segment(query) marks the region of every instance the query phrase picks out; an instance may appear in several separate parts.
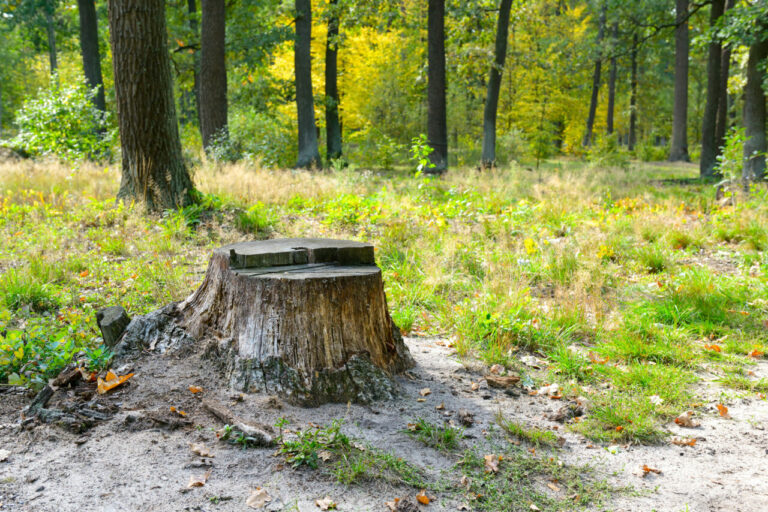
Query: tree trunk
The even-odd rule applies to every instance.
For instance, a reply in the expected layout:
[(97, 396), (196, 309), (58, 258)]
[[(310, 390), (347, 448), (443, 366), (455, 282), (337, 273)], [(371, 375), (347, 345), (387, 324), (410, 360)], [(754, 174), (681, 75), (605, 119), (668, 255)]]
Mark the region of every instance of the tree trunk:
[[(768, 38), (761, 41), (757, 41), (750, 46), (747, 66), (747, 80), (744, 91), (744, 104), (743, 115), (746, 140), (744, 144), (744, 168), (743, 175), (745, 183), (760, 181), (765, 178), (766, 163), (765, 154), (768, 149), (766, 142), (766, 95), (763, 89), (764, 71), (765, 62), (768, 57)], [(759, 31), (757, 37), (761, 37), (763, 32)]]
[[(720, 96), (721, 73), (720, 66), (722, 55), (722, 46), (719, 40), (714, 40), (709, 43), (707, 74), (707, 95), (705, 108), (702, 121), (702, 140), (700, 166), (700, 176), (705, 179), (715, 175), (715, 169), (717, 152), (716, 139), (716, 123), (718, 107), (718, 100)], [(710, 26), (714, 28), (724, 11), (725, 0), (712, 0), (710, 15)]]
[(688, 0), (676, 0), (676, 20), (677, 26), (675, 30), (675, 67), (673, 123), (671, 149), (670, 149), (669, 161), (689, 161), (687, 138), (688, 81), (689, 59), (689, 25), (687, 20), (688, 12)]
[(55, 31), (55, 26), (53, 16), (54, 5), (49, 1), (44, 8), (45, 10), (46, 25), (48, 44), (50, 71), (51, 75), (56, 74), (58, 70)]
[(325, 112), (326, 120), (326, 128), (327, 160), (329, 161), (340, 158), (342, 154), (342, 130), (339, 115), (340, 99), (338, 89), (338, 44), (340, 25), (340, 20), (338, 8), (338, 0), (330, 0), (330, 15), (328, 23), (326, 47), (325, 80), (326, 108)]
[(298, 152), (297, 167), (303, 168), (321, 166), (321, 161), (319, 153), (315, 117), (311, 75), (311, 0), (295, 0), (296, 17), (295, 26), (295, 45), (294, 49), (295, 65), (295, 80), (298, 121)]
[(482, 153), (481, 166), (485, 168), (495, 167), (496, 161), (496, 127), (498, 106), (501, 83), (506, 58), (512, 0), (501, 0), (500, 5), (497, 26), (495, 45), (494, 61), (491, 66), (484, 112)]
[(615, 54), (618, 47), (618, 23), (614, 23), (612, 31), (612, 53), (610, 61), (609, 90), (607, 117), (607, 132), (609, 135), (613, 133), (614, 129), (615, 100), (616, 94), (617, 68), (617, 58)]
[[(200, 51), (197, 49), (193, 49), (193, 89), (191, 95), (194, 99), (190, 99), (189, 92), (185, 93), (186, 98), (185, 102), (187, 105), (194, 104), (194, 114), (198, 122), (198, 126), (202, 126), (200, 119), (200, 85), (199, 81), (200, 65)], [(196, 0), (188, 0), (187, 4), (188, 16), (188, 22), (190, 30), (194, 36), (195, 40), (199, 40), (200, 36), (198, 25), (197, 10)], [(192, 116), (187, 116), (188, 122)]]
[(595, 64), (593, 76), (592, 91), (585, 133), (582, 145), (586, 147), (590, 146), (592, 142), (592, 135), (598, 102), (598, 98), (601, 78), (602, 56), (602, 50), (601, 46), (604, 35), (606, 19), (606, 12), (607, 8), (605, 2), (602, 7), (599, 22), (598, 32), (596, 40), (597, 56), (595, 60)]
[(380, 269), (374, 264), (373, 245), (356, 242), (309, 239), (274, 240), (238, 243), (214, 250), (206, 276), (199, 289), (184, 301), (132, 321), (117, 348), (118, 355), (148, 349), (170, 350), (179, 355), (197, 349), (221, 371), (235, 389), (281, 394), (291, 402), (313, 406), (328, 402), (366, 402), (393, 397), (396, 389), (390, 376), (413, 366), (413, 361), (388, 313)]
[(193, 185), (182, 158), (173, 93), (165, 18), (165, 3), (161, 0), (111, 0), (108, 6), (118, 120), (122, 152), (122, 176), (118, 199), (143, 201), (149, 211), (161, 211), (191, 204)]
[(637, 141), (636, 127), (637, 121), (637, 97), (638, 75), (638, 36), (636, 32), (633, 37), (631, 52), (631, 67), (630, 118), (628, 140), (628, 151), (634, 151)]
[[(721, 154), (725, 141), (728, 129), (729, 119), (729, 100), (728, 85), (730, 68), (731, 54), (731, 49), (730, 44), (722, 47), (720, 70), (720, 80), (718, 104), (718, 108), (716, 116), (715, 139), (715, 144), (718, 155)], [(733, 7), (733, 0), (726, 0), (724, 8), (726, 12)]]
[(97, 92), (93, 99), (94, 106), (101, 112), (106, 112), (105, 99), (99, 48), (97, 17), (94, 0), (78, 0), (78, 6), (80, 25), (80, 34), (81, 52), (85, 77), (89, 88), (93, 89), (97, 87)]
[(427, 115), (428, 143), (434, 149), (429, 156), (431, 162), (434, 166), (426, 172), (441, 173), (447, 169), (448, 147), (447, 139), (446, 88), (445, 26), (445, 0), (428, 0), (428, 111)]
[(226, 25), (225, 0), (202, 0), (201, 5), (202, 16), (200, 82), (200, 117), (203, 146), (206, 150), (220, 138), (227, 138), (227, 75), (225, 55), (225, 39)]

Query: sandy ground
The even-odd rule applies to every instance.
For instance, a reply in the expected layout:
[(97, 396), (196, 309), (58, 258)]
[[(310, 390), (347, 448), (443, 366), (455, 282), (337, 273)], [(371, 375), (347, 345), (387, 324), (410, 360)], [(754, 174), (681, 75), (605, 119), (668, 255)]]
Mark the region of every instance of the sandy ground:
[[(418, 364), (409, 377), (399, 377), (403, 396), (398, 400), (366, 406), (337, 404), (308, 409), (298, 408), (257, 395), (248, 395), (243, 402), (233, 402), (229, 390), (217, 390), (215, 376), (196, 358), (177, 360), (164, 356), (147, 357), (135, 365), (136, 374), (129, 385), (113, 393), (108, 400), (120, 410), (112, 419), (79, 436), (45, 424), (27, 430), (19, 426), (19, 412), (30, 398), (16, 389), (0, 391), (0, 449), (11, 453), (0, 465), (0, 510), (27, 511), (243, 511), (250, 489), (265, 488), (274, 500), (265, 510), (317, 511), (314, 501), (327, 495), (333, 498), (341, 511), (387, 511), (384, 502), (397, 497), (414, 494), (414, 490), (379, 482), (345, 487), (313, 470), (294, 470), (274, 454), (274, 448), (245, 450), (216, 441), (213, 428), (222, 426), (201, 407), (202, 398), (219, 400), (244, 418), (272, 425), (280, 416), (289, 419), (292, 427), (330, 423), (333, 419), (344, 418), (344, 432), (427, 468), (433, 475), (457, 481), (459, 475), (451, 470), (457, 458), (427, 448), (403, 433), (409, 421), (421, 417), (436, 422), (454, 417), (459, 408), (471, 410), (476, 420), (463, 443), (471, 443), (490, 427), (498, 410), (513, 419), (548, 429), (558, 425), (545, 417), (559, 408), (557, 401), (530, 395), (510, 396), (497, 389), (470, 389), (481, 378), (459, 363), (445, 344), (434, 339), (410, 338), (406, 341)], [(675, 436), (698, 439), (696, 446), (634, 446), (596, 447), (575, 433), (557, 431), (567, 440), (558, 456), (567, 463), (589, 464), (612, 485), (631, 489), (617, 494), (597, 510), (632, 511), (725, 511), (760, 512), (768, 510), (768, 401), (733, 398), (729, 403), (731, 419), (721, 418), (715, 410), (698, 418), (702, 426), (694, 430), (668, 425)], [(150, 415), (168, 417), (170, 405), (187, 412), (189, 424), (174, 428), (145, 420)], [(423, 510), (456, 510), (463, 501), (446, 493)], [(205, 442), (216, 457), (204, 460), (190, 452), (189, 443)], [(703, 384), (701, 392), (713, 405), (723, 391), (710, 381)], [(191, 477), (203, 475), (210, 468), (210, 477), (204, 487), (186, 489)], [(761, 362), (753, 371), (768, 378), (768, 362)], [(202, 397), (188, 392), (189, 384), (205, 387)], [(643, 464), (662, 471), (642, 477)], [(420, 402), (419, 390), (427, 387), (433, 392)], [(434, 409), (443, 402), (446, 410)]]

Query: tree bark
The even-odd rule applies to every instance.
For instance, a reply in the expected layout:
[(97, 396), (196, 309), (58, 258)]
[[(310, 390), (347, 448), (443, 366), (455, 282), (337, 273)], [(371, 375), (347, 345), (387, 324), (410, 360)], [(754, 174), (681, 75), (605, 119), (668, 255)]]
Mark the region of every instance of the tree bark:
[(100, 112), (106, 112), (105, 97), (100, 58), (98, 34), (98, 26), (97, 17), (94, 0), (78, 0), (78, 6), (80, 25), (80, 32), (81, 54), (86, 82), (91, 89), (97, 88), (96, 94), (93, 98), (94, 105)]
[(638, 36), (636, 32), (633, 37), (631, 52), (631, 63), (630, 106), (630, 118), (628, 140), (628, 151), (634, 151), (637, 141), (636, 127), (637, 121), (637, 98), (638, 76)]
[(596, 40), (597, 55), (594, 68), (591, 98), (585, 133), (582, 144), (585, 148), (592, 144), (592, 136), (598, 101), (599, 91), (601, 79), (602, 57), (602, 50), (601, 46), (604, 36), (607, 7), (605, 3), (603, 3), (599, 20), (598, 32)]
[(295, 26), (295, 45), (294, 49), (296, 97), (298, 120), (298, 152), (297, 167), (302, 168), (321, 166), (321, 161), (319, 153), (315, 117), (311, 75), (311, 0), (295, 0), (296, 17)]
[(512, 0), (501, 0), (499, 10), (495, 44), (494, 61), (491, 66), (484, 112), (482, 153), (481, 160), (481, 167), (490, 168), (496, 166), (496, 128), (499, 97), (502, 78), (506, 58)]
[(203, 147), (208, 151), (211, 145), (221, 138), (227, 138), (227, 75), (225, 55), (226, 20), (225, 5), (225, 0), (202, 0), (201, 7), (202, 15), (200, 81), (200, 118)]
[(160, 211), (186, 206), (192, 202), (193, 184), (183, 161), (177, 123), (168, 50), (165, 17), (165, 3), (161, 0), (110, 0), (108, 8), (118, 120), (122, 152), (122, 176), (118, 198), (125, 200), (135, 199), (145, 203), (148, 211)]
[(50, 69), (51, 76), (52, 75), (56, 74), (58, 70), (56, 41), (55, 32), (55, 26), (53, 18), (53, 11), (55, 7), (51, 2), (47, 2), (44, 8), (45, 10), (46, 26), (47, 34)]
[[(722, 55), (722, 46), (719, 40), (714, 40), (709, 43), (707, 73), (707, 98), (702, 120), (702, 138), (700, 168), (700, 177), (705, 178), (713, 177), (715, 173), (716, 158), (718, 151), (716, 144), (716, 123), (718, 107), (718, 102), (720, 95), (721, 73), (720, 67)], [(725, 0), (712, 0), (710, 15), (710, 26), (714, 28), (724, 11)]]
[[(746, 140), (744, 144), (744, 165), (743, 176), (745, 183), (761, 181), (765, 178), (766, 162), (765, 154), (768, 149), (766, 141), (766, 95), (763, 89), (764, 69), (765, 62), (768, 57), (768, 37), (761, 41), (759, 40), (750, 46), (747, 67), (747, 80), (744, 91), (744, 102), (743, 115)], [(756, 35), (760, 39), (765, 29), (765, 25)]]
[(342, 154), (342, 129), (339, 116), (340, 99), (338, 89), (338, 42), (340, 26), (340, 18), (338, 10), (338, 0), (330, 0), (329, 8), (330, 12), (327, 33), (325, 69), (325, 83), (326, 105), (325, 115), (326, 119), (326, 134), (327, 156), (328, 161), (340, 158)]
[[(719, 156), (725, 143), (725, 139), (727, 134), (729, 121), (728, 117), (730, 100), (728, 90), (728, 86), (731, 56), (731, 48), (729, 44), (722, 47), (720, 70), (720, 80), (718, 104), (718, 108), (716, 116), (715, 139), (715, 145)], [(734, 0), (726, 0), (724, 10), (726, 12), (733, 7)]]
[(613, 133), (614, 129), (615, 100), (616, 94), (617, 68), (617, 58), (615, 54), (618, 47), (618, 23), (614, 23), (612, 31), (612, 55), (610, 61), (609, 88), (607, 115), (607, 128), (606, 130), (609, 135)]
[(687, 20), (689, 0), (676, 0), (676, 20), (677, 26), (675, 30), (675, 67), (673, 121), (672, 138), (669, 159), (671, 161), (689, 161), (687, 138), (688, 81), (689, 61), (689, 25)]
[[(198, 126), (202, 125), (200, 118), (200, 85), (199, 81), (200, 67), (200, 51), (197, 49), (193, 49), (193, 82), (192, 101), (187, 95), (186, 105), (194, 104), (194, 114), (198, 122)], [(188, 0), (187, 5), (189, 27), (196, 40), (199, 40), (200, 36), (197, 14), (197, 9), (196, 0)]]
[(441, 173), (447, 169), (448, 147), (446, 96), (446, 68), (445, 45), (445, 0), (428, 0), (428, 7), (428, 98), (427, 127), (428, 143), (433, 149), (429, 157), (433, 167), (426, 172)]

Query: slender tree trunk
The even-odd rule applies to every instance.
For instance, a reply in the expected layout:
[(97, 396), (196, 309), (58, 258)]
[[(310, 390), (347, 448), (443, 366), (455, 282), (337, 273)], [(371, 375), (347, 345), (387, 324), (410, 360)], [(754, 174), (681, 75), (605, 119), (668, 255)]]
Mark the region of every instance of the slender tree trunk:
[(342, 130), (339, 115), (340, 99), (338, 89), (338, 42), (340, 23), (338, 8), (338, 0), (330, 0), (330, 17), (328, 23), (326, 50), (325, 77), (326, 109), (325, 113), (326, 119), (326, 131), (327, 157), (328, 161), (340, 158), (342, 154)]
[(676, 20), (677, 26), (675, 32), (675, 66), (674, 99), (672, 139), (669, 159), (671, 161), (689, 161), (687, 138), (688, 81), (689, 61), (689, 25), (687, 20), (689, 0), (676, 0)]
[(598, 32), (596, 40), (596, 46), (598, 54), (595, 60), (595, 64), (593, 77), (592, 92), (585, 133), (582, 144), (586, 147), (591, 146), (593, 129), (596, 114), (601, 77), (602, 59), (602, 50), (601, 46), (604, 36), (606, 17), (606, 12), (607, 8), (605, 2), (602, 7), (599, 22)]
[[(720, 67), (722, 55), (722, 45), (717, 39), (709, 43), (707, 74), (707, 97), (702, 122), (702, 141), (700, 165), (700, 177), (705, 178), (715, 176), (715, 169), (717, 152), (716, 139), (716, 123), (718, 107), (718, 100), (720, 96), (721, 72)], [(712, 0), (710, 15), (710, 26), (714, 27), (724, 11), (725, 0)]]
[(298, 121), (298, 152), (297, 167), (312, 167), (321, 165), (321, 160), (319, 155), (311, 76), (311, 0), (295, 0), (295, 8), (297, 17), (295, 23), (295, 45), (294, 49), (295, 65), (295, 80)]
[(506, 58), (512, 0), (501, 0), (500, 5), (496, 33), (494, 61), (491, 66), (484, 112), (483, 135), (481, 166), (487, 169), (496, 165), (496, 133), (497, 115), (501, 82)]
[[(744, 167), (743, 176), (746, 184), (750, 181), (761, 181), (765, 178), (766, 162), (765, 154), (768, 149), (766, 141), (766, 94), (763, 87), (765, 61), (768, 56), (768, 38), (750, 45), (747, 67), (747, 80), (744, 91), (744, 102), (743, 115), (746, 140), (744, 146)], [(759, 33), (763, 33), (765, 27), (764, 25)]]
[[(193, 49), (193, 89), (191, 93), (192, 100), (189, 93), (185, 93), (186, 97), (185, 103), (188, 105), (194, 104), (194, 113), (198, 122), (198, 126), (202, 125), (200, 119), (200, 85), (199, 81), (200, 67), (200, 51), (197, 49)], [(190, 30), (194, 36), (194, 40), (199, 40), (200, 36), (198, 21), (196, 0), (188, 0), (187, 4), (188, 16), (188, 22)], [(187, 120), (190, 121), (191, 115), (187, 115)]]
[(613, 133), (614, 129), (615, 100), (616, 94), (617, 68), (617, 59), (615, 55), (618, 45), (618, 23), (614, 23), (612, 31), (612, 55), (610, 61), (609, 90), (607, 118), (607, 132), (609, 135)]
[(58, 70), (55, 31), (55, 26), (53, 18), (53, 13), (54, 7), (52, 3), (48, 2), (45, 8), (46, 25), (47, 33), (50, 68), (51, 75), (55, 74)]
[[(727, 133), (729, 120), (728, 119), (729, 103), (728, 84), (730, 68), (731, 54), (731, 48), (729, 44), (722, 48), (720, 70), (720, 80), (718, 104), (718, 108), (716, 116), (715, 139), (715, 145), (718, 155), (721, 154)], [(733, 7), (733, 0), (726, 0), (725, 10), (726, 12)]]
[(630, 104), (630, 119), (628, 139), (628, 147), (629, 151), (634, 151), (637, 141), (636, 127), (637, 121), (637, 97), (638, 75), (638, 34), (634, 33), (631, 52), (631, 81)]
[(206, 150), (221, 137), (227, 137), (227, 76), (225, 54), (225, 39), (226, 25), (225, 0), (202, 0), (201, 5), (202, 17), (201, 46), (200, 87), (200, 117), (203, 146)]
[(135, 199), (144, 202), (149, 211), (160, 211), (186, 206), (192, 202), (193, 185), (183, 161), (176, 117), (165, 17), (165, 2), (161, 0), (110, 0), (108, 7), (118, 121), (122, 152), (122, 176), (118, 198), (125, 200)]
[(446, 88), (445, 28), (445, 0), (428, 0), (428, 131), (428, 141), (433, 150), (430, 156), (431, 163), (435, 166), (428, 172), (441, 173), (447, 169), (448, 148), (447, 139)]
[(80, 34), (81, 52), (85, 77), (89, 88), (98, 88), (96, 94), (93, 99), (94, 106), (102, 112), (106, 111), (104, 90), (99, 48), (97, 17), (94, 0), (78, 0), (78, 5), (80, 24)]

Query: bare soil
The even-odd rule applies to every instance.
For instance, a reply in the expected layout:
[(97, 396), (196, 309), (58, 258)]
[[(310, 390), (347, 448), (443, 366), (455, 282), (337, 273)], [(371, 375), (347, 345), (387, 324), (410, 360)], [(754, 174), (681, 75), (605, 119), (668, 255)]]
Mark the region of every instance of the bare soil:
[[(768, 417), (768, 402), (751, 398), (733, 399), (728, 403), (731, 419), (721, 418), (713, 405), (723, 399), (718, 384), (705, 379), (700, 391), (712, 406), (710, 414), (700, 415), (701, 427), (687, 430), (672, 424), (668, 428), (678, 438), (697, 438), (696, 446), (597, 446), (547, 418), (562, 405), (557, 401), (523, 392), (515, 396), (494, 388), (472, 389), (472, 382), (481, 382), (482, 376), (459, 362), (447, 344), (436, 339), (408, 338), (407, 343), (418, 367), (398, 379), (402, 392), (398, 400), (365, 405), (330, 404), (315, 408), (294, 407), (267, 395), (248, 395), (241, 401), (233, 400), (233, 392), (221, 387), (209, 364), (195, 357), (145, 356), (134, 365), (135, 376), (124, 386), (101, 398), (104, 406), (115, 406), (119, 411), (108, 421), (78, 435), (47, 424), (21, 428), (20, 411), (32, 398), (19, 389), (0, 391), (0, 450), (11, 451), (6, 461), (0, 463), (0, 510), (25, 511), (243, 511), (250, 489), (265, 488), (274, 500), (265, 510), (319, 511), (314, 501), (329, 495), (342, 511), (386, 511), (385, 501), (416, 494), (414, 489), (379, 481), (344, 486), (315, 470), (291, 468), (270, 448), (244, 450), (216, 440), (214, 430), (223, 426), (202, 408), (203, 399), (217, 400), (245, 419), (271, 425), (284, 416), (294, 429), (344, 418), (344, 432), (425, 468), (432, 475), (457, 484), (460, 474), (453, 469), (458, 456), (427, 448), (403, 432), (410, 421), (420, 417), (433, 422), (456, 420), (459, 408), (471, 411), (476, 419), (462, 443), (469, 445), (491, 427), (498, 411), (525, 424), (556, 430), (566, 440), (558, 455), (565, 463), (594, 466), (598, 477), (623, 490), (613, 494), (600, 510), (629, 511), (726, 511), (761, 512), (768, 509), (768, 436), (765, 430)], [(445, 492), (423, 510), (456, 510), (464, 501), (457, 495)], [(190, 452), (189, 443), (204, 442), (216, 456), (204, 459)], [(211, 470), (205, 486), (187, 489), (190, 478), (200, 476)], [(768, 362), (761, 362), (753, 369), (758, 377), (768, 377)], [(204, 392), (193, 396), (188, 386), (203, 386)], [(643, 476), (643, 464), (661, 471)], [(171, 405), (187, 413), (186, 418), (170, 412)], [(61, 390), (51, 405), (68, 398)], [(423, 398), (418, 391), (428, 387), (432, 393)], [(445, 410), (434, 408), (444, 402)]]

